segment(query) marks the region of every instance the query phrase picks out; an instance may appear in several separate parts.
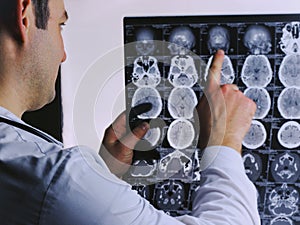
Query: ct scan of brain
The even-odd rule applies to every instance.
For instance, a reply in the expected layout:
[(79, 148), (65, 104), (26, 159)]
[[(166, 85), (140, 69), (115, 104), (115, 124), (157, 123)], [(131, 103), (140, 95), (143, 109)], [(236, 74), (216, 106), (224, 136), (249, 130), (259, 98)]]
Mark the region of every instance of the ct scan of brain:
[(274, 160), (271, 165), (271, 172), (273, 177), (275, 181), (280, 182), (291, 182), (293, 183), (297, 181), (299, 177), (300, 173), (300, 167), (299, 169), (300, 163), (300, 159), (298, 155), (294, 153), (285, 152), (276, 156)]
[(226, 54), (228, 52), (230, 44), (230, 37), (229, 32), (225, 27), (219, 26), (215, 26), (211, 28), (208, 33), (208, 40), (207, 45), (211, 55), (219, 49), (223, 49)]
[(297, 206), (299, 198), (299, 192), (293, 187), (286, 184), (288, 183), (283, 183), (282, 185), (274, 188), (271, 192), (269, 198), (270, 203), (269, 205), (269, 209), (272, 214), (278, 216), (291, 216), (296, 212), (298, 211), (298, 206)]
[(188, 87), (192, 87), (198, 80), (198, 76), (194, 61), (194, 59), (190, 56), (174, 56), (171, 60), (171, 64), (169, 73), (168, 78), (169, 82), (175, 87), (183, 87), (181, 86)]
[(280, 94), (278, 98), (278, 109), (282, 117), (286, 119), (300, 119), (300, 89), (295, 87), (287, 87), (289, 88), (285, 88)]
[[(221, 72), (221, 78), (220, 83), (221, 85), (226, 84), (232, 84), (235, 78), (235, 76), (232, 64), (230, 58), (226, 55), (225, 54), (224, 59)], [(208, 61), (206, 68), (204, 77), (205, 81), (207, 81), (207, 77), (209, 73), (209, 69), (212, 62), (213, 56), (211, 56)]]
[(160, 139), (161, 135), (161, 131), (160, 129), (156, 127), (157, 128), (153, 128), (149, 129), (143, 138), (144, 139), (148, 141), (151, 145), (152, 146), (156, 146)]
[(250, 53), (255, 55), (268, 54), (271, 50), (272, 45), (271, 42), (271, 36), (269, 31), (265, 26), (259, 25), (250, 25), (252, 26), (248, 27), (245, 33), (243, 41), (244, 41), (244, 45), (249, 49)]
[(251, 181), (254, 182), (258, 179), (262, 171), (262, 162), (260, 156), (254, 153), (247, 153), (243, 155), (243, 160), (246, 174)]
[(162, 183), (160, 188), (157, 189), (156, 198), (155, 200), (157, 205), (159, 209), (177, 210), (181, 208), (183, 203), (184, 203), (185, 197), (185, 190), (183, 184), (177, 181), (171, 180), (167, 180)]
[(159, 70), (158, 67), (157, 59), (151, 56), (139, 56), (134, 62), (134, 67), (132, 75), (132, 81), (135, 85), (139, 87), (148, 86), (155, 87), (160, 83), (161, 79), (161, 75)]
[(185, 174), (188, 175), (189, 171), (190, 173), (192, 169), (192, 162), (191, 158), (186, 155), (180, 151), (178, 150), (175, 151), (169, 154), (161, 159), (159, 164), (159, 168), (161, 172), (166, 173), (175, 174), (181, 171)]
[(149, 28), (141, 28), (136, 31), (136, 36), (135, 38), (136, 42), (135, 46), (137, 54), (140, 55), (144, 56), (148, 56), (154, 53), (156, 47), (155, 44), (155, 39), (153, 30)]
[(173, 118), (182, 118), (191, 119), (193, 116), (194, 109), (198, 102), (195, 92), (190, 88), (184, 87), (182, 87), (178, 88), (173, 88), (168, 99), (168, 108), (170, 113)]
[(189, 27), (185, 26), (181, 26), (173, 29), (170, 34), (169, 40), (170, 44), (169, 43), (168, 48), (169, 50), (171, 55), (185, 55), (189, 54), (190, 50), (194, 47), (195, 43), (195, 37), (192, 31)]
[(154, 118), (158, 117), (158, 116), (162, 110), (162, 101), (159, 93), (155, 88), (147, 87), (141, 87), (143, 88), (138, 88), (134, 94), (133, 98), (132, 99), (132, 107), (134, 107), (140, 104), (145, 103), (151, 103), (152, 105), (152, 109), (149, 111), (142, 114), (138, 116), (138, 118), (143, 119), (147, 119)]
[(195, 131), (193, 126), (191, 122), (186, 119), (180, 118), (171, 123), (168, 130), (167, 134), (167, 138), (170, 144), (174, 149), (179, 149), (177, 150), (188, 148), (192, 143), (195, 137)]
[(300, 146), (300, 124), (294, 121), (289, 121), (285, 123), (280, 127), (280, 128), (277, 135), (279, 143), (284, 147), (289, 149), (296, 148)]
[(283, 52), (287, 55), (294, 54), (299, 54), (300, 49), (300, 22), (298, 22), (294, 21), (296, 22), (287, 23), (282, 30), (282, 35), (280, 43), (280, 47)]
[(251, 149), (256, 149), (263, 145), (266, 139), (267, 135), (266, 130), (263, 124), (260, 122), (256, 120), (252, 120), (250, 128), (244, 139), (242, 143), (246, 148)]
[(294, 86), (299, 87), (300, 85), (300, 52), (299, 55), (289, 55), (285, 56), (280, 66), (279, 71), (279, 78), (281, 82), (285, 87), (289, 87)]
[(268, 59), (265, 55), (248, 55), (246, 59), (242, 68), (241, 77), (244, 84), (248, 87), (266, 87), (271, 81), (273, 74), (273, 72), (270, 63)]
[(246, 96), (251, 99), (255, 102), (257, 107), (256, 110), (254, 117), (254, 119), (261, 119), (265, 118), (269, 111), (271, 106), (271, 99), (269, 94), (267, 90), (266, 89), (257, 87), (252, 87), (254, 88), (247, 88), (244, 92), (245, 96)]

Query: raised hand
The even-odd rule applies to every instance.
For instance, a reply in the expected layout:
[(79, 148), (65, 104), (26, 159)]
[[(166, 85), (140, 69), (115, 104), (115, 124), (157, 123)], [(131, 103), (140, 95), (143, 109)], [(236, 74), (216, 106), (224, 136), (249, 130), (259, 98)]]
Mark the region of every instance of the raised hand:
[(200, 135), (199, 144), (202, 149), (208, 146), (227, 146), (232, 148), (241, 153), (242, 140), (243, 140), (249, 128), (256, 109), (256, 105), (252, 100), (248, 98), (240, 91), (236, 85), (232, 84), (220, 85), (220, 80), (222, 65), (224, 57), (224, 53), (222, 50), (218, 50), (214, 56), (214, 58), (204, 90), (204, 94), (199, 103), (197, 109), (199, 115), (200, 127)]

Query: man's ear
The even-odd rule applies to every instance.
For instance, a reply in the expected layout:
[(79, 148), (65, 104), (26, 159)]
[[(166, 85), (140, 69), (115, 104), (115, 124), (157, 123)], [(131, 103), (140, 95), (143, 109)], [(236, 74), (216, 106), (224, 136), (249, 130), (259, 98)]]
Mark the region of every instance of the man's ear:
[(16, 31), (15, 36), (18, 40), (20, 43), (24, 43), (27, 40), (29, 27), (31, 24), (32, 19), (33, 21), (32, 3), (31, 0), (15, 0), (16, 2), (16, 9), (15, 26)]

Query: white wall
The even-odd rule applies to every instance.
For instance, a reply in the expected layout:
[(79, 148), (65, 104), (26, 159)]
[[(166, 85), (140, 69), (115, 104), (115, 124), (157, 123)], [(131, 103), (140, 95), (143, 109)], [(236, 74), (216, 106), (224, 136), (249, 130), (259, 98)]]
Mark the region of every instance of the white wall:
[(84, 144), (97, 149), (102, 138), (104, 129), (110, 124), (117, 115), (125, 109), (124, 102), (124, 89), (122, 65), (122, 45), (123, 39), (122, 20), (124, 16), (184, 15), (214, 15), (237, 14), (266, 14), (289, 13), (300, 13), (300, 0), (253, 0), (249, 1), (237, 0), (212, 0), (208, 1), (200, 0), (158, 0), (154, 1), (140, 0), (112, 0), (108, 1), (100, 0), (65, 0), (66, 8), (70, 16), (70, 18), (63, 33), (68, 57), (62, 68), (62, 86), (64, 119), (63, 136), (66, 147), (76, 144)]

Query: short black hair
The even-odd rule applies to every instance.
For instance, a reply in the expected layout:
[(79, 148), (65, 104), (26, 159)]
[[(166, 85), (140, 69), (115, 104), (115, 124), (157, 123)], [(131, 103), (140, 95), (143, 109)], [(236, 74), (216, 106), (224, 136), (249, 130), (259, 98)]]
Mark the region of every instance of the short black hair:
[[(49, 0), (32, 0), (34, 13), (35, 15), (35, 23), (37, 28), (42, 29), (47, 29), (48, 22), (50, 15), (50, 11), (48, 3), (49, 3)], [(6, 24), (10, 24), (11, 20), (12, 22), (12, 17), (15, 17), (16, 4), (15, 1), (7, 0), (0, 0), (0, 25), (2, 25), (6, 26)]]
[(50, 12), (48, 2), (50, 0), (32, 0), (34, 7), (35, 17), (36, 23), (36, 27), (40, 29), (47, 29), (48, 22), (50, 14)]

